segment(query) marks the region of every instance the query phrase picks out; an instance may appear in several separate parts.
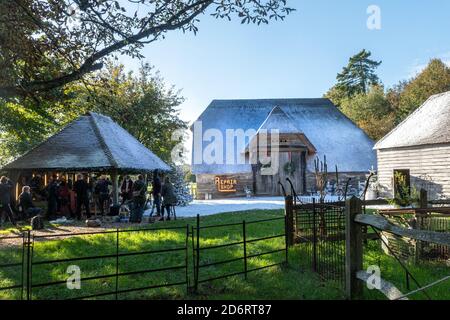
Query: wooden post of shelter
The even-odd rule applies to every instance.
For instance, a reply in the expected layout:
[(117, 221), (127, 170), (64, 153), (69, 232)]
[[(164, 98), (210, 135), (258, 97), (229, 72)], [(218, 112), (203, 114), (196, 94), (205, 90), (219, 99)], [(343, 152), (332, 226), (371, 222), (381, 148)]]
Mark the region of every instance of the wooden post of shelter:
[(362, 270), (363, 266), (363, 241), (362, 226), (355, 222), (355, 216), (362, 213), (362, 204), (361, 200), (353, 196), (352, 198), (346, 200), (345, 212), (346, 214), (346, 237), (345, 260), (345, 274), (346, 294), (348, 299), (354, 299), (362, 295), (362, 282), (356, 278), (357, 272)]
[(118, 180), (119, 178), (117, 170), (114, 170), (111, 174), (113, 199), (113, 205), (118, 205), (119, 203), (119, 191)]

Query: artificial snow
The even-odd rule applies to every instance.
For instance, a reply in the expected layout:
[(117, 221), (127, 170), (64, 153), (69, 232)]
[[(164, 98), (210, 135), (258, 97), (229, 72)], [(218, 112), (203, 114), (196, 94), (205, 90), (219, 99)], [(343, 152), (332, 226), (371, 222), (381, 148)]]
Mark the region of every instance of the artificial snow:
[[(233, 212), (253, 210), (261, 210), (284, 209), (284, 197), (253, 197), (251, 198), (234, 198), (210, 200), (195, 200), (188, 205), (183, 207), (177, 206), (176, 211), (177, 217), (192, 217), (198, 214), (202, 216), (228, 212)], [(151, 210), (147, 210), (144, 215), (149, 215)], [(332, 196), (326, 199), (329, 200), (335, 200)], [(311, 196), (306, 198), (310, 200)]]
[[(193, 217), (197, 215), (204, 216), (229, 212), (235, 212), (253, 210), (263, 210), (284, 209), (284, 197), (260, 197), (244, 198), (240, 198), (234, 198), (210, 200), (195, 200), (187, 206), (182, 207), (178, 206), (176, 208), (177, 217)], [(369, 206), (366, 208), (380, 209), (384, 209), (392, 206), (380, 205), (375, 206)], [(336, 201), (339, 199), (334, 196), (327, 196), (325, 201)], [(299, 197), (301, 201), (311, 202), (312, 197)], [(149, 216), (151, 210), (146, 210), (143, 216)], [(316, 201), (318, 201), (318, 197), (316, 197)]]

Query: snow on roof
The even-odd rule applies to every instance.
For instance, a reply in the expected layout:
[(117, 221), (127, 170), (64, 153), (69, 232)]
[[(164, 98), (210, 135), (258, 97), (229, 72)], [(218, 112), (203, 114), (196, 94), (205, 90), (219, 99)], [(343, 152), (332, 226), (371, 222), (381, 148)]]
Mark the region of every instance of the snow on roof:
[(258, 130), (258, 134), (262, 130), (270, 130), (274, 129), (278, 130), (280, 134), (302, 133), (293, 123), (292, 119), (279, 107), (275, 106), (271, 111)]
[[(293, 119), (288, 116), (280, 107), (276, 106), (271, 110), (269, 114), (255, 134), (252, 139), (253, 141), (257, 135), (263, 133), (264, 135), (269, 134), (273, 130), (277, 130), (280, 135), (284, 134), (288, 134), (303, 135), (301, 131), (294, 124)], [(309, 141), (307, 146), (305, 143), (299, 142), (302, 147), (311, 147), (315, 152), (315, 149)], [(246, 143), (245, 152), (249, 151), (250, 143)], [(307, 140), (306, 136), (303, 138)]]
[[(197, 120), (202, 122), (202, 132), (211, 129), (218, 129), (225, 139), (227, 129), (241, 129), (245, 131), (250, 129), (256, 131), (264, 125), (279, 129), (286, 132), (294, 130), (299, 133), (303, 133), (317, 149), (316, 155), (323, 159), (323, 155), (327, 156), (328, 167), (333, 168), (337, 164), (339, 171), (347, 172), (363, 172), (369, 170), (372, 166), (376, 166), (376, 157), (373, 148), (374, 142), (359, 128), (333, 105), (329, 99), (273, 99), (251, 100), (213, 100)], [(193, 164), (192, 168), (194, 174), (223, 174), (251, 172), (251, 166), (247, 164), (226, 164), (226, 143), (224, 143), (224, 157), (223, 164)], [(252, 137), (243, 142), (237, 139), (234, 141), (236, 152), (242, 152)], [(282, 113), (292, 120), (287, 123)], [(203, 141), (203, 149), (211, 142)], [(269, 117), (271, 111), (275, 111), (274, 117)], [(193, 147), (193, 154), (197, 151)]]
[(156, 169), (161, 170), (170, 170), (169, 166), (109, 117), (93, 112), (79, 117), (61, 130), (19, 158), (6, 165), (3, 169), (8, 170), (40, 170), (44, 169), (51, 170), (106, 170), (117, 169), (121, 171), (151, 171)]
[(450, 91), (432, 96), (421, 106), (417, 109), (395, 128), (379, 141), (375, 145), (374, 149), (380, 149), (415, 146), (429, 144), (450, 143)]

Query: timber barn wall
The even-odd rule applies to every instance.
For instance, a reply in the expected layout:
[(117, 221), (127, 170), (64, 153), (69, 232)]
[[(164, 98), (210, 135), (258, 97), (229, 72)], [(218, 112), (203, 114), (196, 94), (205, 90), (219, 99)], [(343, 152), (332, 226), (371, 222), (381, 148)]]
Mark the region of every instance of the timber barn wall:
[(393, 197), (393, 173), (394, 169), (409, 169), (411, 178), (411, 186), (421, 187), (426, 188), (431, 199), (435, 199), (440, 195), (450, 198), (450, 144), (438, 144), (434, 145), (429, 145), (410, 147), (377, 150), (378, 166), (378, 176), (379, 182), (382, 188), (382, 196)]

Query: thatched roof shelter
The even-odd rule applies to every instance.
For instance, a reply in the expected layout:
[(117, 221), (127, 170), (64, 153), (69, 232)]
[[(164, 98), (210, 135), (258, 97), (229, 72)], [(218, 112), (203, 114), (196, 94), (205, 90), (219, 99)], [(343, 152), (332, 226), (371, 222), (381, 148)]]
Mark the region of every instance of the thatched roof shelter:
[(85, 115), (79, 117), (60, 131), (15, 160), (6, 165), (3, 169), (8, 171), (12, 170), (83, 171), (113, 172), (113, 171), (130, 173), (137, 172), (148, 172), (156, 169), (164, 171), (170, 170), (170, 167), (129, 133), (109, 117), (94, 112), (90, 112)]
[(117, 174), (150, 172), (154, 170), (169, 171), (171, 167), (143, 145), (134, 137), (109, 117), (93, 112), (88, 113), (76, 119), (61, 130), (20, 157), (3, 167), (1, 171), (8, 171), (12, 177), (19, 177), (20, 173), (27, 172), (97, 172), (110, 173), (115, 183), (115, 194), (117, 194)]

